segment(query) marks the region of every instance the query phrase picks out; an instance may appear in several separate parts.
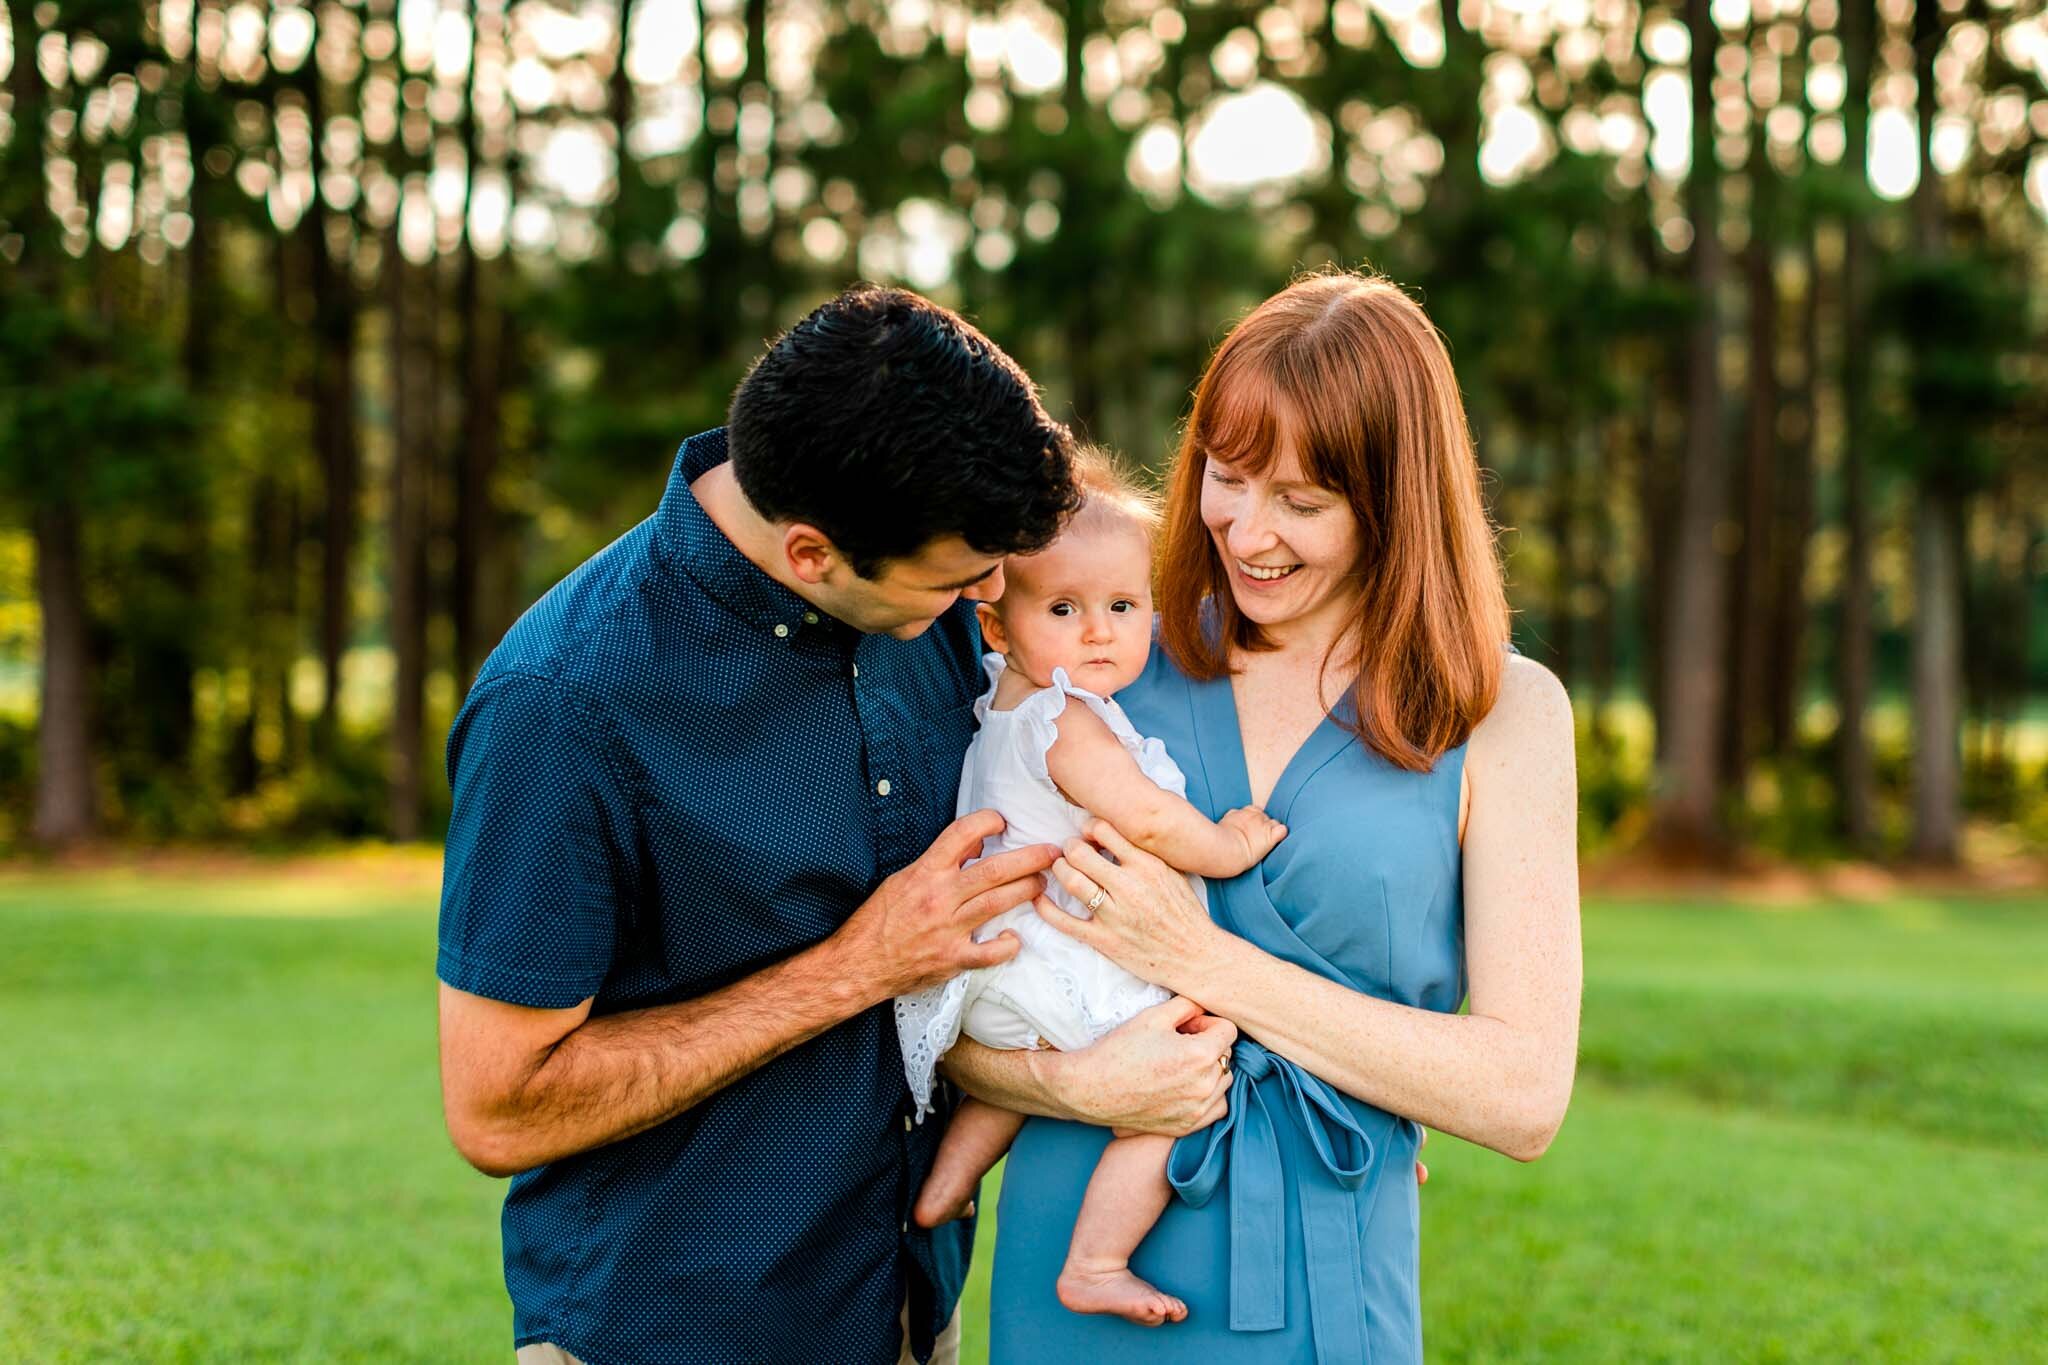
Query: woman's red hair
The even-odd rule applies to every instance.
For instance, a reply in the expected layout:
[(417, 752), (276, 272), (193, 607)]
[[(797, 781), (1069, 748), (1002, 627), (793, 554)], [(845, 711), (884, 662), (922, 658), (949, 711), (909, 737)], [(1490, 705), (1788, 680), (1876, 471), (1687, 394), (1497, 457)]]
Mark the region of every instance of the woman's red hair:
[[(1206, 681), (1226, 674), (1231, 652), (1276, 648), (1236, 606), (1227, 570), (1200, 515), (1201, 490), (1208, 458), (1260, 473), (1286, 444), (1296, 451), (1306, 478), (1343, 496), (1358, 520), (1362, 545), (1358, 613), (1327, 664), (1358, 663), (1355, 733), (1386, 760), (1404, 769), (1427, 772), (1444, 752), (1464, 742), (1497, 698), (1510, 619), (1492, 529), (1480, 496), (1476, 454), (1446, 346), (1420, 307), (1389, 280), (1352, 272), (1306, 276), (1257, 307), (1228, 334), (1201, 378), (1171, 475), (1158, 590), (1163, 646), (1184, 673)], [(1213, 623), (1204, 624), (1205, 604), (1213, 604)]]

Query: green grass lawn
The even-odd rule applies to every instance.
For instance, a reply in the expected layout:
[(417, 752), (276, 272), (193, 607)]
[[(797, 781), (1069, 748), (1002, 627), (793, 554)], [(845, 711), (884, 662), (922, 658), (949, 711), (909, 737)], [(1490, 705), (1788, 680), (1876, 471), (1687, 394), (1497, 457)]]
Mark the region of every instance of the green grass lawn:
[[(2048, 1357), (2048, 903), (1905, 901), (1793, 911), (1597, 903), (1587, 909), (1588, 990), (1581, 1084), (1565, 1129), (1544, 1161), (1523, 1167), (1441, 1136), (1431, 1143), (1424, 1239), (1426, 1330), (1435, 1361), (2007, 1361)], [(338, 868), (316, 879), (50, 875), (0, 878), (0, 1357), (22, 1361), (351, 1359), (509, 1362), (509, 1310), (498, 1273), (497, 1186), (461, 1164), (441, 1134), (433, 1056), (432, 895)]]

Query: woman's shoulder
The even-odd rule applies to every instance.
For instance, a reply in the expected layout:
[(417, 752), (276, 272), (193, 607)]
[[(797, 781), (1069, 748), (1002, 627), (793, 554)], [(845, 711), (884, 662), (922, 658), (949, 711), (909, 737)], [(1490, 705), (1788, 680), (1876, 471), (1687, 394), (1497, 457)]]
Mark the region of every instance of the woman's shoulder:
[(1504, 657), (1500, 688), (1491, 711), (1477, 724), (1468, 741), (1468, 764), (1475, 760), (1504, 761), (1526, 756), (1550, 756), (1561, 746), (1570, 754), (1575, 729), (1569, 697), (1561, 681), (1550, 669), (1525, 655), (1510, 650)]

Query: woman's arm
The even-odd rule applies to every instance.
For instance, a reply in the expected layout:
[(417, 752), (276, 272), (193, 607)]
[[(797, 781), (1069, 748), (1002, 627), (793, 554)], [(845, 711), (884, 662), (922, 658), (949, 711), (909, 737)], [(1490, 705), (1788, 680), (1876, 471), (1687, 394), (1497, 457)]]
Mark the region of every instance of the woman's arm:
[(1276, 958), (1211, 923), (1179, 877), (1100, 824), (1090, 829), (1123, 865), (1078, 842), (1053, 870), (1070, 892), (1086, 901), (1100, 884), (1110, 892), (1093, 921), (1079, 921), (1041, 897), (1039, 913), (1135, 972), (1198, 1001), (1268, 1047), (1357, 1098), (1526, 1161), (1542, 1155), (1563, 1119), (1575, 1067), (1581, 983), (1573, 732), (1569, 703), (1558, 681), (1538, 664), (1516, 657), (1509, 661), (1498, 703), (1471, 738), (1466, 760), (1471, 802), (1462, 853), (1470, 1014), (1449, 1015), (1372, 998)]

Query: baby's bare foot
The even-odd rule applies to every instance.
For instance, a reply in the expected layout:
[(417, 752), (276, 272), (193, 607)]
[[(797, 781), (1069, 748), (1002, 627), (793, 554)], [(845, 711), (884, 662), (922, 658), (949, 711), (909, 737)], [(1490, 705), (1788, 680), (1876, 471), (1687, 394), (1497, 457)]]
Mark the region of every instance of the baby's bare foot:
[(1126, 1268), (1086, 1269), (1069, 1266), (1063, 1270), (1056, 1284), (1057, 1297), (1064, 1307), (1076, 1313), (1117, 1315), (1139, 1325), (1156, 1326), (1169, 1321), (1177, 1322), (1186, 1319), (1188, 1309), (1182, 1300), (1158, 1290)]

